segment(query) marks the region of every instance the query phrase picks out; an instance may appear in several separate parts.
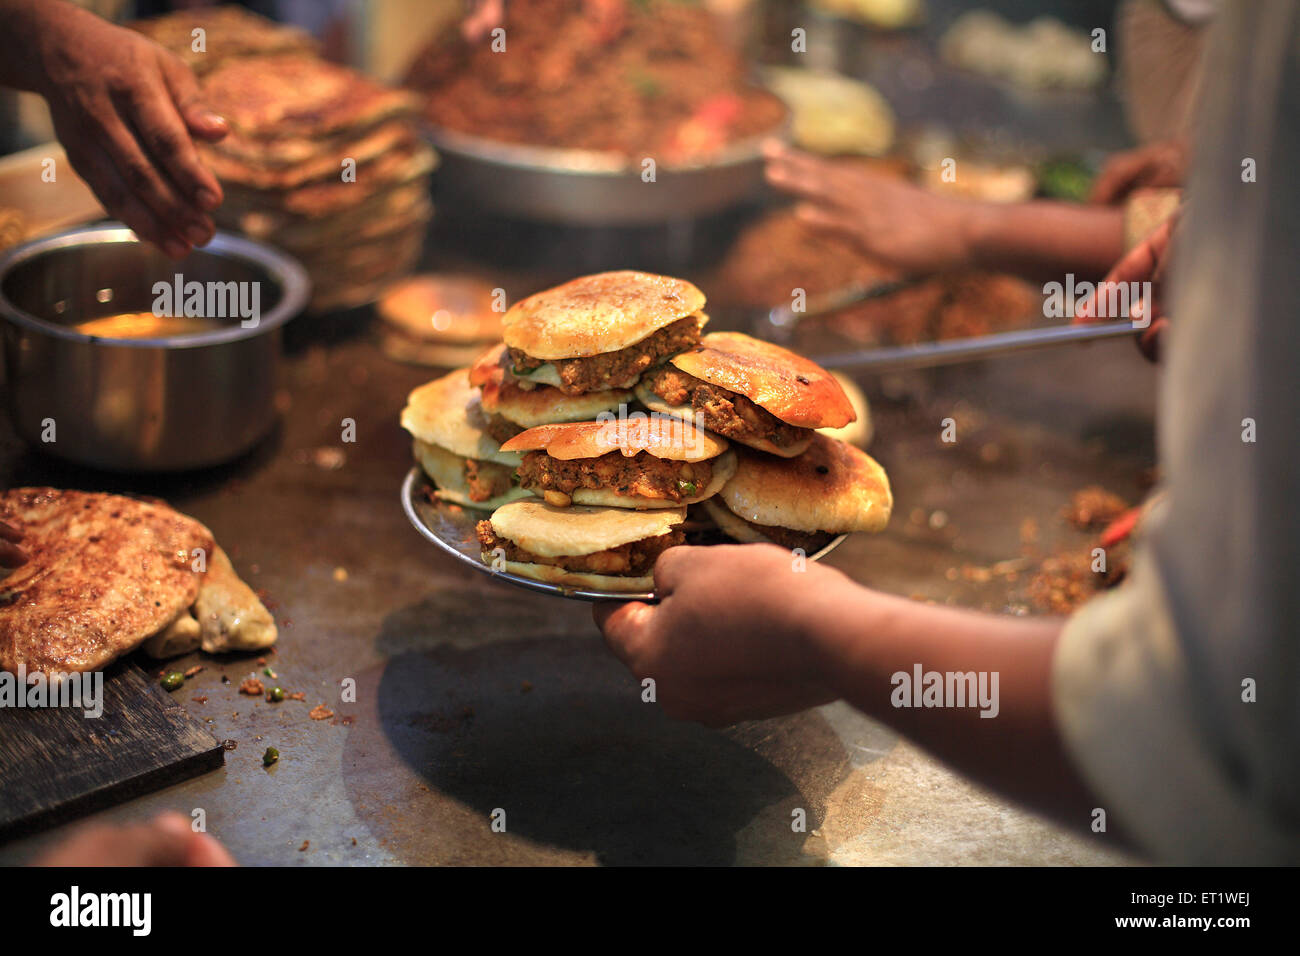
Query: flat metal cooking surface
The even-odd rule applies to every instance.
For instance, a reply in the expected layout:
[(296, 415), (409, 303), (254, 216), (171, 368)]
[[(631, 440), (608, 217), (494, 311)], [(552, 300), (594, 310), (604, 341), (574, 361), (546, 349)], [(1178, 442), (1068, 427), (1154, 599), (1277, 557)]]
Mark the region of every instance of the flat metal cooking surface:
[[(209, 829), (245, 864), (699, 862), (1107, 862), (1107, 849), (1067, 836), (966, 784), (882, 727), (839, 705), (719, 732), (671, 721), (640, 699), (640, 686), (606, 650), (585, 606), (497, 583), (431, 548), (408, 524), (394, 493), (411, 466), (409, 437), (396, 424), (406, 393), (433, 375), (386, 359), (361, 331), (296, 328), (282, 399), (287, 411), (278, 431), (245, 460), (216, 471), (167, 479), (132, 479), (73, 469), (23, 446), (0, 424), (0, 481), (158, 494), (207, 523), (251, 586), (262, 591), (282, 630), (277, 654), (267, 657), (189, 655), (167, 667), (206, 666), (175, 695), (220, 738), (236, 741), (222, 769), (98, 815), (107, 820), (137, 820), (166, 808), (206, 810)], [(972, 580), (954, 570), (1020, 556), (1022, 522), (1037, 523), (1044, 549), (1088, 541), (1058, 515), (1073, 490), (1095, 482), (1136, 500), (1138, 474), (1151, 460), (1150, 412), (1155, 375), (1127, 341), (916, 376), (912, 398), (888, 401), (870, 381), (878, 435), (871, 449), (890, 473), (896, 497), (894, 518), (883, 535), (853, 535), (827, 560), (864, 584), (923, 599), (1001, 610), (1023, 606), (1023, 582)], [(307, 700), (275, 704), (236, 693), (241, 679), (268, 666), (287, 691), (304, 691)], [(0, 862), (23, 861), (64, 830), (0, 847)], [(960, 424), (957, 444), (940, 442), (941, 420), (952, 415)], [(492, 833), (488, 815), (506, 809), (508, 833)], [(807, 833), (789, 829), (794, 809), (807, 811)], [(340, 702), (341, 681), (356, 682), (356, 703)], [(260, 765), (267, 745), (283, 755), (270, 771)], [(307, 711), (323, 702), (335, 716), (311, 721)], [(356, 422), (356, 442), (341, 441), (346, 418)]]

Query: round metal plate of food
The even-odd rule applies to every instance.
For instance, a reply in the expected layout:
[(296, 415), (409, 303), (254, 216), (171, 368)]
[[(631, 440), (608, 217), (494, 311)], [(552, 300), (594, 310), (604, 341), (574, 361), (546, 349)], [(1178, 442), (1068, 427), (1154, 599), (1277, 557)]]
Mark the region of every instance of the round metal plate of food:
[[(495, 570), (481, 560), (481, 548), (475, 533), (476, 522), (489, 516), (489, 512), (466, 508), (438, 500), (433, 494), (434, 486), (417, 465), (409, 471), (401, 485), (401, 501), (403, 509), (411, 523), (421, 535), (453, 557), (482, 573), (529, 590), (590, 602), (606, 600), (656, 602), (658, 597), (652, 592), (618, 592), (569, 587), (535, 580), (504, 571)], [(839, 535), (811, 556), (810, 560), (820, 560), (841, 544), (847, 535)]]

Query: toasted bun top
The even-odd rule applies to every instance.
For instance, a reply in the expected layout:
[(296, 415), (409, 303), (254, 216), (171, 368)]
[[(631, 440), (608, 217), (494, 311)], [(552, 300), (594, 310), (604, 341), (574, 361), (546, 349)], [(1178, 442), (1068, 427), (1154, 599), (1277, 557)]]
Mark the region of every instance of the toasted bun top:
[(734, 513), (749, 522), (807, 532), (844, 533), (854, 531), (876, 532), (885, 527), (892, 508), (892, 495), (887, 476), (879, 464), (860, 449), (818, 433), (805, 453), (790, 459), (777, 458), (743, 448), (738, 450), (740, 462), (734, 475), (721, 491), (721, 497)]
[(520, 464), (520, 456), (502, 451), (500, 444), (484, 431), (486, 417), (480, 405), (480, 393), (469, 384), (468, 370), (460, 369), (417, 388), (410, 393), (400, 419), (402, 427), (420, 440), (446, 449), (459, 456), (516, 465)]
[(515, 304), (506, 314), (505, 342), (510, 348), (518, 348), (530, 356), (547, 361), (613, 352), (633, 345), (660, 329), (703, 308), (705, 297), (693, 284), (679, 279), (633, 271), (616, 271), (582, 277), (529, 297)]
[(501, 337), (503, 326), (503, 315), (493, 310), (493, 289), (485, 283), (469, 277), (451, 276), (415, 275), (392, 285), (378, 302), (378, 312), (383, 319), (407, 333), (425, 340), (457, 343), (490, 342)]
[(501, 446), (503, 451), (525, 451), (544, 449), (553, 458), (564, 460), (597, 457), (618, 449), (628, 458), (644, 450), (657, 458), (681, 461), (700, 461), (716, 457), (728, 449), (726, 440), (682, 420), (665, 416), (648, 417), (640, 414), (623, 418), (611, 418), (605, 421), (542, 425), (520, 433)]
[(495, 533), (539, 557), (577, 556), (590, 554), (669, 533), (686, 518), (685, 507), (642, 511), (611, 507), (572, 506), (557, 508), (536, 500), (521, 500), (504, 505), (493, 513), (490, 520)]
[(683, 371), (706, 382), (743, 395), (788, 424), (807, 428), (840, 427), (854, 420), (855, 414), (851, 403), (834, 377), (815, 363), (782, 347), (736, 332), (718, 332), (705, 335), (699, 345), (672, 358), (671, 363)]

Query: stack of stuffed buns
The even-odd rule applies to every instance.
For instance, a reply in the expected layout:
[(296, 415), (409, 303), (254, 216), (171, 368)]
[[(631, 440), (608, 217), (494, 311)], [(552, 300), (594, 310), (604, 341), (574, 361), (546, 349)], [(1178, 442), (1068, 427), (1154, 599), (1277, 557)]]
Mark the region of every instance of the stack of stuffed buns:
[(499, 570), (570, 587), (626, 592), (651, 590), (655, 560), (665, 549), (686, 543), (687, 531), (706, 523), (738, 543), (773, 543), (809, 556), (844, 532), (882, 530), (893, 501), (885, 472), (866, 452), (817, 430), (844, 428), (858, 416), (838, 380), (820, 366), (786, 349), (736, 332), (705, 333), (704, 294), (684, 280), (630, 270), (585, 276), (518, 302), (504, 316), (504, 339), (471, 365), (418, 388), (410, 394), (400, 422), (415, 437), (414, 455), (444, 501), (491, 513), (476, 526), (484, 561)]

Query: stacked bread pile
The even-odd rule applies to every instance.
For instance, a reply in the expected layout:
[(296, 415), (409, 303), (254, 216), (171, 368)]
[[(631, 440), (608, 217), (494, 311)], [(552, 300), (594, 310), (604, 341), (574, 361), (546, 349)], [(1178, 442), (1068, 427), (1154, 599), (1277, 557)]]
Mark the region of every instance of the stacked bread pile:
[[(312, 311), (353, 307), (374, 300), (391, 282), (409, 272), (419, 258), (432, 207), (428, 197), (428, 180), (435, 154), (419, 137), (415, 119), (418, 102), (408, 93), (384, 87), (353, 70), (322, 60), (298, 43), (299, 33), (249, 14), (233, 14), (220, 11), (179, 12), (140, 27), (200, 66), (203, 95), (208, 106), (227, 119), (232, 132), (219, 143), (201, 145), (202, 158), (221, 181), (226, 199), (214, 215), (219, 226), (272, 242), (297, 257), (313, 279)], [(187, 26), (210, 24), (205, 52), (192, 52)]]
[(223, 5), (181, 11), (132, 23), (133, 28), (173, 52), (200, 77), (228, 59), (295, 53), (316, 54), (319, 48), (313, 37), (303, 30), (271, 21), (237, 5)]
[(777, 346), (735, 333), (703, 334), (705, 297), (693, 284), (672, 278), (627, 271), (584, 277), (516, 303), (505, 315), (505, 340), (468, 367), (413, 391), (401, 424), (415, 436), (415, 455), (445, 501), (493, 512), (477, 526), (484, 561), (500, 570), (563, 585), (621, 592), (651, 589), (653, 564), (662, 550), (685, 542), (687, 530), (709, 524), (736, 542), (774, 542), (812, 555), (840, 533), (882, 530), (893, 503), (885, 471), (861, 450), (815, 430), (847, 426), (857, 415), (837, 381), (818, 365)]

